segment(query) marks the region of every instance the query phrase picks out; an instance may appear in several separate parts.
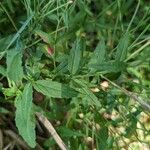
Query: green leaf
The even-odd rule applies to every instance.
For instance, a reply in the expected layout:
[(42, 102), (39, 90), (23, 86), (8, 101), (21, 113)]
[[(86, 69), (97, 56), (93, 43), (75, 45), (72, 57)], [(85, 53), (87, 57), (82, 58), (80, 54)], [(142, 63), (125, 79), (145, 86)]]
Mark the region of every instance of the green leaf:
[(63, 14), (62, 16), (63, 18), (64, 23), (66, 27), (69, 27), (69, 14), (67, 9)]
[(87, 88), (83, 88), (82, 86), (82, 93), (84, 93), (86, 98), (89, 102), (97, 107), (101, 107), (101, 104), (97, 97)]
[(117, 47), (116, 56), (116, 60), (119, 61), (124, 61), (126, 59), (127, 53), (129, 42), (129, 35), (127, 32), (120, 40), (118, 46)]
[(6, 70), (3, 66), (0, 65), (0, 74), (4, 76), (6, 76), (7, 75)]
[(96, 63), (96, 64), (100, 64), (104, 62), (105, 58), (106, 48), (104, 39), (102, 39), (98, 44), (95, 50), (94, 49), (94, 53), (90, 60), (89, 64)]
[(93, 91), (89, 91), (91, 90), (86, 86), (88, 85), (86, 85), (81, 81), (77, 79), (73, 79), (74, 82), (78, 84), (79, 88), (79, 92), (83, 95), (82, 96), (86, 98), (86, 101), (87, 99), (90, 103), (91, 104), (95, 105), (96, 106), (101, 107), (101, 104), (97, 97), (91, 92)]
[(76, 74), (80, 67), (81, 60), (82, 56), (82, 46), (81, 39), (77, 39), (74, 43), (74, 44), (70, 52), (69, 58), (68, 61), (68, 69), (70, 73), (74, 75), (75, 74)]
[(9, 44), (12, 39), (13, 35), (8, 35), (10, 36), (7, 36), (3, 38), (0, 39), (0, 52), (3, 52), (6, 48), (8, 44)]
[(6, 0), (7, 2), (8, 7), (10, 11), (14, 13), (14, 9), (12, 0)]
[(59, 18), (59, 16), (57, 14), (53, 13), (49, 14), (47, 17), (48, 21), (49, 21), (55, 25), (57, 25)]
[(127, 138), (131, 138), (131, 137), (135, 132), (136, 134), (137, 124), (137, 119), (133, 119), (135, 118), (131, 119), (131, 121), (127, 127), (126, 126), (125, 135), (123, 135)]
[(77, 136), (75, 137), (82, 136), (84, 135), (78, 131), (69, 129), (70, 128), (66, 128), (64, 125), (63, 127), (59, 127), (58, 130), (60, 134), (61, 132), (61, 135), (64, 135), (62, 136), (67, 138), (68, 137), (72, 137)]
[(8, 110), (2, 107), (0, 107), (0, 113), (6, 114), (11, 112), (8, 111)]
[(16, 110), (16, 114), (15, 119), (16, 125), (19, 131), (19, 133), (28, 144), (30, 147), (34, 148), (36, 145), (35, 137), (36, 139), (35, 132), (35, 118), (33, 110), (32, 98), (32, 94), (33, 92), (31, 84), (27, 84), (24, 88), (23, 93), (16, 97), (15, 104)]
[(58, 98), (71, 98), (77, 96), (77, 92), (73, 89), (66, 85), (62, 84), (61, 83), (49, 80), (39, 80), (35, 82), (34, 87), (38, 92), (40, 92), (49, 97)]
[(86, 16), (86, 13), (83, 9), (80, 11), (74, 15), (73, 16), (70, 12), (69, 17), (70, 21), (69, 19), (70, 22), (69, 27), (70, 25), (70, 29), (73, 28), (71, 29), (76, 28), (77, 28), (77, 25), (83, 24)]
[(13, 37), (7, 46), (5, 50), (8, 50), (13, 43), (17, 40), (20, 35), (25, 29), (33, 17), (35, 15), (32, 14), (23, 24), (21, 27)]
[(22, 59), (22, 51), (16, 47), (17, 48), (12, 49), (8, 51), (7, 52), (7, 77), (11, 80), (15, 82), (20, 81), (22, 79), (23, 75)]
[(47, 33), (40, 30), (35, 30), (35, 32), (39, 37), (40, 35), (40, 37), (44, 42), (48, 44), (53, 43), (52, 41), (53, 41), (50, 35)]
[(77, 4), (80, 9), (81, 10), (85, 11), (89, 16), (93, 16), (93, 14), (90, 10), (88, 6), (87, 6), (85, 2), (81, 1), (77, 1)]
[(67, 67), (68, 65), (68, 60), (65, 60), (63, 61), (57, 66), (55, 70), (55, 74), (62, 74), (68, 71)]
[(108, 145), (107, 146), (108, 132), (108, 128), (104, 126), (104, 127), (101, 128), (98, 135), (99, 141), (99, 148), (102, 150), (106, 150)]
[(12, 84), (10, 88), (2, 88), (3, 92), (4, 95), (9, 97), (14, 96), (15, 96), (18, 89), (15, 84), (13, 86)]
[(98, 71), (103, 71), (107, 73), (109, 73), (114, 72), (114, 73), (123, 71), (124, 70), (126, 66), (124, 62), (110, 61), (109, 62), (105, 62), (101, 64), (90, 64), (89, 66), (90, 68), (94, 68)]

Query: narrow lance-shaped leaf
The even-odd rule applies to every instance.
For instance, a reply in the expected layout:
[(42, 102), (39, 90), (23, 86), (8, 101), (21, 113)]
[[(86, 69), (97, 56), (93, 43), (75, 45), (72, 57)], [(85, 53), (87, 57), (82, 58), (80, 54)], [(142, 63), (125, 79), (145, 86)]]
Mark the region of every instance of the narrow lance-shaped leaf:
[(129, 42), (129, 35), (127, 32), (120, 40), (118, 46), (117, 45), (116, 57), (116, 61), (124, 61), (126, 59), (127, 53)]
[(35, 82), (34, 87), (38, 92), (40, 92), (49, 97), (58, 98), (69, 98), (77, 96), (77, 92), (75, 90), (68, 86), (60, 83), (58, 82), (53, 81), (49, 80), (39, 80)]
[(104, 126), (104, 127), (101, 128), (98, 135), (99, 139), (99, 146), (101, 149), (102, 150), (106, 150), (108, 145), (107, 141), (108, 139), (108, 128)]
[(15, 101), (16, 113), (15, 119), (16, 125), (19, 131), (19, 133), (28, 144), (30, 147), (34, 148), (36, 146), (35, 135), (35, 121), (33, 109), (32, 98), (32, 94), (33, 92), (31, 84), (27, 84), (24, 88), (23, 93), (18, 96), (17, 97)]
[(82, 46), (81, 39), (77, 39), (74, 44), (70, 52), (69, 58), (68, 61), (68, 69), (70, 73), (74, 75), (75, 74), (76, 74), (80, 67), (80, 64), (82, 56)]
[(79, 90), (83, 97), (86, 97), (87, 100), (91, 102), (91, 104), (95, 105), (96, 106), (101, 107), (101, 104), (97, 97), (93, 94), (87, 86), (81, 81), (77, 79), (72, 80), (79, 85), (80, 90)]
[(102, 38), (98, 44), (95, 50), (94, 49), (94, 53), (90, 60), (89, 64), (93, 63), (100, 64), (104, 62), (105, 58), (106, 48), (104, 39)]
[(7, 77), (11, 80), (15, 82), (20, 81), (22, 79), (23, 75), (22, 59), (22, 53), (21, 49), (20, 51), (21, 47), (19, 48), (17, 47), (13, 49), (7, 51)]
[(10, 47), (17, 39), (20, 35), (25, 29), (26, 27), (29, 23), (33, 17), (35, 15), (32, 14), (24, 23), (21, 27), (13, 37), (11, 41), (9, 43), (5, 50), (8, 50)]
[(109, 73), (114, 72), (114, 73), (123, 71), (124, 70), (126, 66), (125, 63), (116, 61), (108, 61), (110, 62), (105, 62), (101, 64), (96, 65), (98, 64), (90, 64), (89, 67), (96, 69), (98, 71), (103, 71)]
[(68, 60), (65, 60), (61, 62), (57, 67), (55, 71), (55, 73), (59, 74), (64, 73), (68, 71), (67, 68), (68, 64)]

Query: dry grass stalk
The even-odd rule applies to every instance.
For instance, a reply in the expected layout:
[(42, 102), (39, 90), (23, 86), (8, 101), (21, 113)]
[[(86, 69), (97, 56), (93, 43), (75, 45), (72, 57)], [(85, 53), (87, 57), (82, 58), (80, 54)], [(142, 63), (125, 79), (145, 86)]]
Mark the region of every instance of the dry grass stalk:
[(52, 136), (60, 148), (62, 150), (67, 150), (67, 147), (62, 140), (59, 135), (58, 135), (56, 131), (50, 122), (45, 116), (40, 113), (36, 113), (36, 115), (41, 123), (42, 123)]

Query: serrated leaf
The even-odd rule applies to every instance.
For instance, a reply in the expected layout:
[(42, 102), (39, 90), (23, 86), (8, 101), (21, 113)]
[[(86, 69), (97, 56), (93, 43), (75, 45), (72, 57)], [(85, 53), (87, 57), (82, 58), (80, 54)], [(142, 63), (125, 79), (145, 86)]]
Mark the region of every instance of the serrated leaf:
[(18, 48), (17, 47), (8, 51), (7, 52), (7, 62), (6, 60), (7, 66), (7, 77), (11, 80), (15, 82), (20, 81), (22, 79), (23, 75), (22, 59), (22, 51), (20, 50), (21, 48), (22, 47)]
[(108, 61), (110, 62), (106, 62), (98, 65), (99, 64), (90, 64), (89, 67), (92, 68), (96, 69), (98, 71), (103, 71), (107, 73), (109, 73), (114, 72), (114, 73), (123, 71), (124, 70), (126, 66), (124, 62), (112, 61)]
[(127, 32), (120, 40), (118, 46), (117, 45), (116, 57), (116, 61), (124, 61), (126, 59), (127, 53), (129, 42), (129, 35)]
[(80, 64), (82, 56), (82, 46), (81, 39), (77, 39), (74, 43), (74, 44), (70, 52), (70, 54), (68, 60), (68, 69), (70, 73), (74, 75), (75, 74), (76, 74), (80, 67)]
[(82, 90), (84, 93), (86, 97), (86, 99), (94, 105), (98, 107), (101, 107), (101, 104), (97, 97), (87, 88), (82, 88)]
[(67, 72), (68, 70), (67, 71), (68, 62), (69, 61), (65, 60), (63, 61), (56, 67), (55, 72), (57, 74), (61, 74)]
[(96, 63), (96, 64), (100, 64), (104, 62), (105, 58), (106, 48), (104, 39), (103, 39), (100, 41), (99, 42), (95, 50), (94, 49), (94, 53), (90, 60), (89, 64)]
[(101, 104), (97, 97), (93, 94), (87, 86), (81, 81), (77, 79), (74, 79), (73, 81), (78, 84), (79, 88), (79, 92), (81, 93), (84, 98), (85, 96), (87, 100), (91, 102), (90, 103), (99, 107), (101, 107)]
[(71, 98), (77, 96), (77, 92), (75, 90), (68, 86), (60, 83), (58, 82), (53, 81), (49, 80), (39, 80), (35, 82), (34, 87), (38, 92), (40, 92), (49, 97), (58, 98)]
[(36, 144), (35, 138), (36, 140), (35, 131), (35, 118), (33, 110), (32, 98), (32, 94), (33, 92), (31, 84), (27, 84), (24, 88), (23, 93), (16, 97), (15, 104), (16, 110), (16, 114), (15, 119), (16, 125), (19, 131), (19, 133), (28, 144), (28, 145), (33, 148), (37, 145)]

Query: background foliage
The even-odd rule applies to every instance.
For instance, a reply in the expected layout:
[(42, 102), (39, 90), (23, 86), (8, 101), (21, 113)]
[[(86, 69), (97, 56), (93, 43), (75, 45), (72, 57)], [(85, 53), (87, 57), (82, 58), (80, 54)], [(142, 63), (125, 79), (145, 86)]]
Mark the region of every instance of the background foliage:
[[(150, 52), (149, 48), (150, 40), (149, 34), (150, 30), (150, 9), (147, 0), (132, 0), (128, 1), (124, 0), (76, 0), (72, 1), (60, 0), (55, 1), (41, 0), (6, 0), (0, 2), (0, 105), (0, 149), (8, 147), (12, 149), (29, 149), (33, 148), (38, 149), (59, 149), (54, 140), (37, 120), (35, 116), (35, 112), (41, 112), (49, 119), (68, 148), (72, 150), (102, 150), (115, 149), (113, 150), (128, 149), (141, 150), (144, 146), (144, 150), (148, 149), (150, 140), (149, 133), (149, 114), (150, 108), (149, 104), (150, 86), (149, 82), (150, 76), (149, 72), (150, 58)], [(16, 140), (17, 133), (21, 135), (22, 139)], [(26, 141), (27, 145), (21, 142)], [(134, 97), (138, 97), (136, 101)]]

